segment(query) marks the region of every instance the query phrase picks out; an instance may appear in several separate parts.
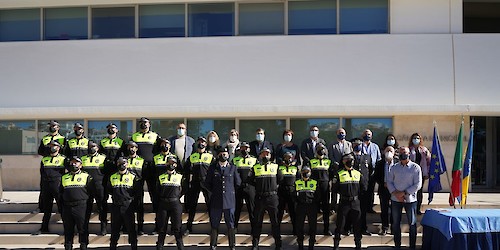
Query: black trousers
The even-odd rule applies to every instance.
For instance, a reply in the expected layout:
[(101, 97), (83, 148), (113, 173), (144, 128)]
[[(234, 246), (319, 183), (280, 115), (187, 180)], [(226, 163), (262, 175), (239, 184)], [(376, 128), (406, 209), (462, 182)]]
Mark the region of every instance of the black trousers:
[(239, 227), (238, 226), (239, 221), (243, 205), (243, 201), (245, 201), (250, 220), (251, 226), (254, 220), (255, 198), (255, 187), (252, 185), (246, 184), (242, 184), (245, 186), (240, 188), (239, 188), (236, 193), (235, 200), (236, 198), (235, 219), (235, 228)]
[(389, 215), (390, 211), (390, 199), (391, 195), (386, 187), (382, 186), (383, 187), (379, 187), (378, 191), (379, 199), (380, 199), (381, 213), (382, 229), (387, 230), (389, 229), (389, 225), (392, 224), (392, 216)]
[(341, 201), (338, 208), (335, 235), (335, 239), (340, 240), (341, 229), (342, 229), (347, 218), (352, 222), (355, 240), (361, 240), (362, 236), (360, 221), (360, 214), (361, 212), (359, 207), (352, 207), (351, 202), (343, 202)]
[(310, 238), (309, 239), (310, 245), (315, 243), (315, 240), (317, 228), (317, 221), (318, 209), (317, 204), (313, 203), (297, 203), (296, 210), (296, 222), (297, 242), (303, 242), (304, 238), (304, 227), (306, 215), (308, 220), (309, 228), (309, 234)]
[(42, 200), (42, 210), (44, 214), (42, 221), (42, 228), (41, 226), (42, 231), (48, 231), (48, 227), (52, 211), (53, 201), (55, 200), (60, 214), (63, 210), (59, 196), (61, 179), (62, 178), (57, 179), (49, 180), (43, 180), (42, 182), (40, 196)]
[(367, 211), (373, 210), (374, 202), (374, 190), (376, 182), (374, 175), (370, 175), (372, 176), (369, 176), (368, 183), (367, 191), (366, 191), (368, 195), (368, 200)]
[(73, 206), (64, 205), (62, 215), (64, 231), (64, 235), (65, 239), (64, 244), (66, 246), (72, 245), (75, 232), (74, 229), (76, 225), (78, 231), (79, 237), (79, 243), (83, 245), (88, 245), (89, 241), (89, 236), (88, 227), (86, 219), (87, 201), (83, 201), (78, 204)]
[(210, 194), (209, 192), (200, 181), (194, 181), (191, 186), (188, 193), (187, 197), (189, 205), (188, 206), (188, 214), (187, 229), (191, 231), (192, 231), (192, 225), (195, 216), (199, 198), (200, 192), (202, 192), (205, 199), (205, 202), (207, 206), (208, 209), (209, 205), (210, 199)]
[(425, 180), (426, 181), (422, 176), (422, 186), (417, 192), (417, 213), (420, 212), (421, 212), (421, 208), (423, 197), (423, 188), (425, 184)]
[(296, 231), (296, 219), (295, 221), (296, 215), (295, 209), (296, 203), (296, 193), (293, 191), (286, 190), (281, 188), (278, 192), (279, 199), (278, 212), (278, 222), (281, 224), (284, 215), (284, 211), (286, 207), (288, 210), (289, 216), (290, 216), (293, 228), (293, 232), (295, 235)]
[(111, 233), (110, 244), (111, 246), (116, 245), (120, 236), (120, 231), (123, 225), (125, 227), (129, 236), (128, 240), (130, 244), (137, 244), (137, 232), (135, 226), (135, 217), (133, 205), (129, 202), (121, 205), (113, 204), (111, 207)]
[(269, 215), (272, 227), (272, 235), (276, 242), (281, 242), (280, 225), (277, 218), (278, 214), (278, 206), (279, 202), (277, 194), (265, 196), (256, 195), (255, 204), (254, 218), (254, 223), (252, 226), (252, 234), (253, 238), (259, 239), (261, 234), (264, 214), (267, 211)]
[(156, 212), (158, 208), (158, 199), (156, 187), (157, 175), (156, 171), (156, 167), (153, 162), (145, 162), (144, 165), (145, 165), (143, 169), (143, 175), (146, 182), (148, 191), (153, 207), (153, 212), (157, 213)]
[(319, 197), (319, 201), (318, 208), (321, 209), (323, 214), (324, 232), (328, 231), (330, 222), (329, 218), (330, 212), (330, 204), (329, 206), (330, 193), (329, 182), (325, 181), (318, 181), (317, 192), (318, 190)]
[(368, 193), (368, 191), (364, 192), (361, 192), (359, 199), (360, 199), (361, 208), (360, 213), (361, 211), (360, 217), (360, 221), (361, 231), (363, 232), (367, 230), (367, 218), (366, 220), (367, 213), (370, 208), (372, 208), (371, 204), (370, 206), (371, 197), (373, 197), (373, 193)]
[(157, 221), (158, 232), (161, 237), (166, 235), (168, 222), (170, 219), (171, 223), (171, 230), (173, 234), (177, 240), (182, 239), (181, 229), (182, 221), (182, 206), (179, 200), (172, 201), (168, 201), (159, 199), (158, 206), (158, 210), (156, 215)]
[(88, 201), (87, 206), (87, 219), (86, 217), (87, 227), (92, 212), (94, 199), (95, 199), (99, 215), (99, 219), (101, 223), (103, 223), (107, 222), (107, 197), (105, 194), (105, 188), (103, 185), (103, 180), (99, 179), (94, 179), (95, 189), (94, 188), (95, 193), (91, 194)]
[(138, 230), (143, 230), (144, 220), (144, 182), (140, 180), (137, 186), (137, 190), (135, 190), (135, 195), (132, 206), (134, 211), (137, 213), (137, 220)]

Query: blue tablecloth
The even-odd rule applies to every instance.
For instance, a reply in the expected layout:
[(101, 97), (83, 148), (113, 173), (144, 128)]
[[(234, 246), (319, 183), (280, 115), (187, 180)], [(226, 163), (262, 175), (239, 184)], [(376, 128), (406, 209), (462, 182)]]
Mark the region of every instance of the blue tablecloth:
[(452, 249), (456, 250), (461, 249), (489, 249), (496, 250), (500, 249), (500, 209), (462, 209), (434, 210), (430, 209), (426, 211), (421, 223), (423, 226), (423, 249)]

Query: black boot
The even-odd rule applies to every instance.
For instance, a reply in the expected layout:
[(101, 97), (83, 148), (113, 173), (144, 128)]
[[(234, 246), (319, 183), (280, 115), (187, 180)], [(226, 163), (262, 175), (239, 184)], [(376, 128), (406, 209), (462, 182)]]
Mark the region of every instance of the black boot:
[(229, 249), (231, 250), (235, 250), (236, 239), (235, 232), (236, 234), (235, 229), (229, 229), (228, 233), (229, 235), (228, 234), (229, 244)]
[(101, 226), (100, 224), (101, 228), (100, 231), (100, 235), (105, 236), (107, 233), (107, 223), (105, 222), (101, 222)]
[(87, 250), (88, 248), (87, 249), (87, 244), (80, 244), (80, 250)]
[(210, 235), (210, 248), (211, 250), (215, 250), (217, 247), (218, 233), (218, 229), (213, 229), (212, 227)]
[(298, 245), (298, 249), (300, 250), (304, 250), (304, 246), (303, 241), (301, 241), (297, 240)]
[(110, 243), (110, 250), (117, 250), (117, 243)]
[(334, 246), (333, 250), (339, 250), (340, 240), (339, 238), (335, 238), (334, 241)]
[(308, 250), (313, 250), (314, 248), (315, 243), (315, 239), (309, 239), (309, 241)]
[(178, 250), (184, 250), (184, 246), (182, 237), (178, 237), (180, 238), (176, 239), (176, 243), (177, 247)]
[(144, 234), (143, 228), (143, 224), (141, 223), (138, 224), (137, 235), (140, 236)]
[(65, 250), (72, 250), (73, 248), (72, 244), (64, 244), (64, 246)]
[(355, 249), (357, 250), (361, 250), (361, 240), (355, 240)]
[(252, 241), (252, 250), (259, 250), (259, 238), (253, 238)]
[(156, 243), (156, 250), (163, 250), (164, 246), (164, 242), (166, 237), (166, 234), (164, 233), (160, 233), (158, 236), (158, 241)]
[(282, 250), (282, 243), (281, 239), (275, 239), (275, 250)]
[(137, 242), (135, 243), (131, 243), (131, 250), (138, 250), (138, 243)]

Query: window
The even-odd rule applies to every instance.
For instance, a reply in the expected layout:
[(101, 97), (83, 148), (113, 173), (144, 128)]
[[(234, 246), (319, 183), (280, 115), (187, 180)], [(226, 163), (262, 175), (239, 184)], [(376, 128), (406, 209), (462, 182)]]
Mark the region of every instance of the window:
[(0, 143), (0, 154), (10, 155), (11, 154), (35, 154), (38, 148), (38, 144), (35, 125), (35, 120), (31, 121), (0, 121), (0, 141), (5, 143)]
[(139, 13), (139, 35), (141, 38), (164, 37), (185, 37), (185, 4), (172, 4), (170, 5), (154, 5), (140, 6)]
[(92, 39), (113, 38), (135, 38), (135, 11), (134, 7), (114, 7), (112, 8), (96, 8), (92, 9)]
[(117, 135), (127, 143), (133, 133), (132, 122), (131, 120), (109, 120), (107, 121), (88, 121), (88, 125), (87, 134), (88, 138), (97, 142), (104, 138), (108, 136), (107, 130), (106, 126), (110, 123), (114, 123), (117, 127), (119, 131)]
[(270, 141), (275, 146), (283, 141), (282, 135), (284, 130), (286, 129), (286, 121), (283, 119), (279, 119), (275, 120), (240, 120), (240, 141), (244, 141), (249, 142), (256, 140), (256, 130), (259, 128), (263, 128), (265, 131), (265, 140)]
[(235, 123), (234, 119), (228, 120), (230, 119), (188, 119), (187, 122), (188, 133), (195, 139), (200, 136), (206, 137), (208, 133), (212, 130), (216, 131), (220, 139), (221, 145), (230, 138), (228, 134), (231, 129), (235, 128)]
[(88, 26), (87, 7), (78, 7), (76, 8), (53, 8), (45, 9), (44, 16), (45, 24), (44, 31), (44, 40), (60, 40), (83, 39), (88, 39)]
[(340, 119), (336, 118), (315, 118), (311, 119), (290, 119), (290, 127), (294, 132), (294, 136), (293, 140), (295, 144), (299, 145), (300, 147), (303, 140), (309, 138), (310, 131), (310, 127), (314, 125), (318, 126), (319, 130), (319, 137), (325, 140), (327, 144), (331, 143), (332, 141), (336, 140), (336, 132), (340, 125)]
[(0, 10), (0, 41), (35, 41), (40, 40), (40, 9), (21, 9), (17, 10)]
[(500, 33), (500, 1), (487, 1), (489, 0), (478, 1), (465, 0), (463, 3), (463, 33)]
[[(151, 130), (159, 134), (161, 137), (166, 138), (177, 135), (177, 125), (184, 122), (184, 118), (178, 118), (174, 119), (162, 120), (156, 119), (152, 119), (150, 120), (151, 126)], [(187, 127), (187, 132), (189, 136), (190, 134), (190, 129), (191, 128)], [(139, 126), (137, 123), (137, 128), (139, 128)]]
[(189, 37), (215, 36), (230, 36), (234, 35), (234, 3), (215, 3), (211, 4), (189, 4)]
[(371, 34), (388, 33), (388, 0), (358, 0), (354, 1), (350, 0), (340, 0), (340, 34)]
[[(63, 136), (67, 138), (73, 137), (74, 135), (73, 128), (75, 123), (79, 123), (84, 124), (84, 120), (55, 120), (60, 124), (60, 128), (59, 133)], [(49, 120), (39, 120), (38, 123), (38, 135), (39, 139), (48, 134), (48, 126)], [(86, 135), (88, 131), (87, 128), (84, 128), (85, 132)]]
[(239, 35), (269, 35), (284, 34), (284, 5), (281, 3), (260, 3), (256, 4), (239, 4)]
[[(385, 138), (387, 134), (392, 133), (392, 118), (346, 118), (343, 123), (347, 134), (347, 138), (362, 138), (362, 134), (366, 128), (372, 130), (372, 140), (376, 143), (381, 147), (384, 143)], [(399, 142), (401, 146), (407, 142)]]
[(290, 1), (288, 7), (289, 14), (288, 18), (289, 30), (289, 35), (323, 34), (336, 34), (337, 32), (336, 24), (337, 14), (336, 1), (326, 0), (318, 0), (314, 1)]

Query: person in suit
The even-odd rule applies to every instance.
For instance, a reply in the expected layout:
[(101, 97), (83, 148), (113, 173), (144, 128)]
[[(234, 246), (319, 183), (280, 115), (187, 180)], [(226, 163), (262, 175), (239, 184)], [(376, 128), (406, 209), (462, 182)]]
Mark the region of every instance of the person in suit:
[[(333, 170), (335, 174), (339, 169), (339, 165), (341, 165), (342, 160), (342, 156), (346, 154), (350, 154), (352, 151), (352, 144), (346, 138), (346, 132), (344, 128), (339, 128), (336, 132), (337, 136), (337, 140), (333, 142), (328, 146), (329, 158), (332, 162)], [(336, 211), (335, 203), (337, 205), (337, 193), (332, 191), (331, 203), (332, 205), (331, 210)]]
[(389, 228), (389, 221), (392, 225), (392, 218), (389, 217), (390, 203), (391, 194), (389, 192), (387, 188), (387, 177), (392, 167), (399, 159), (395, 155), (395, 149), (391, 146), (386, 146), (383, 151), (384, 152), (382, 161), (377, 162), (374, 176), (376, 181), (378, 185), (378, 193), (380, 201), (381, 213), (382, 229), (379, 235), (385, 236)]
[(265, 130), (262, 128), (258, 128), (256, 131), (256, 140), (250, 142), (250, 155), (251, 155), (257, 158), (259, 157), (261, 151), (265, 148), (269, 149), (271, 153), (271, 161), (274, 161), (275, 156), (274, 147), (272, 143), (268, 141), (265, 140)]
[(195, 142), (193, 138), (187, 135), (187, 129), (185, 124), (184, 123), (180, 123), (177, 127), (177, 135), (175, 136), (170, 137), (169, 140), (171, 144), (172, 153), (174, 153), (178, 158), (180, 160), (181, 166), (184, 166), (184, 164), (190, 156), (192, 153), (193, 149), (193, 145)]
[(368, 187), (367, 191), (370, 195), (368, 205), (368, 213), (376, 213), (373, 209), (374, 201), (374, 193), (375, 181), (373, 177), (373, 170), (376, 163), (381, 160), (381, 153), (378, 145), (374, 142), (372, 142), (373, 135), (371, 130), (367, 129), (362, 134), (363, 143), (362, 146), (363, 153), (370, 155), (371, 159), (370, 171), (371, 175), (369, 176), (368, 183)]
[(319, 130), (318, 126), (314, 125), (310, 127), (310, 137), (302, 141), (302, 142), (300, 150), (301, 152), (302, 162), (306, 163), (308, 162), (315, 157), (316, 151), (316, 147), (318, 144), (327, 145), (325, 141), (317, 136), (319, 136)]
[[(355, 138), (352, 142), (354, 159), (353, 168), (361, 173), (364, 179), (365, 183), (368, 183), (373, 171), (371, 167), (372, 165), (371, 156), (362, 151), (362, 147), (363, 141), (359, 138)], [(372, 234), (368, 231), (366, 219), (366, 215), (371, 206), (369, 205), (370, 197), (374, 193), (371, 193), (367, 190), (361, 190), (359, 199), (361, 205), (360, 224), (362, 234), (369, 236)], [(349, 228), (351, 223), (345, 225), (349, 226), (344, 228), (350, 229)], [(349, 220), (346, 222), (350, 222)]]
[(212, 193), (211, 197), (211, 201), (209, 205), (209, 212), (211, 228), (210, 239), (210, 249), (215, 250), (217, 245), (218, 229), (221, 219), (223, 213), (224, 215), (224, 219), (228, 229), (229, 249), (234, 250), (235, 248), (235, 216), (236, 200), (235, 195), (237, 187), (241, 185), (241, 180), (237, 170), (236, 166), (229, 162), (229, 153), (227, 148), (219, 148), (217, 155), (217, 161), (210, 165), (205, 182), (206, 188)]

